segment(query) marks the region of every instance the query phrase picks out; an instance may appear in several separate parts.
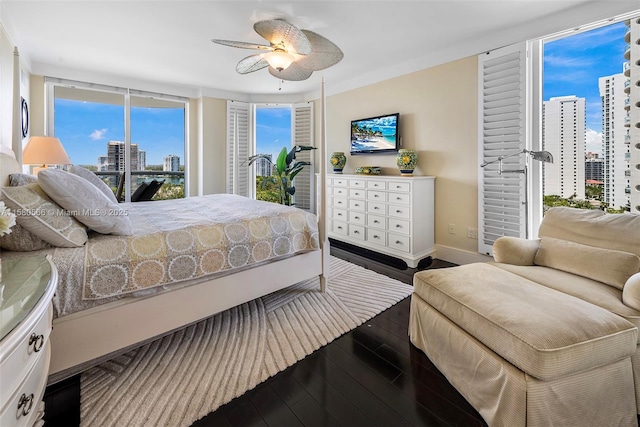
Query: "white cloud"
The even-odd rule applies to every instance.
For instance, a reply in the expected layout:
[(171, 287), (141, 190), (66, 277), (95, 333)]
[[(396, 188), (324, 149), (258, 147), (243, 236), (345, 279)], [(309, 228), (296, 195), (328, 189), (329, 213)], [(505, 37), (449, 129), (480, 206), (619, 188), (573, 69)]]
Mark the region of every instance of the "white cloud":
[(105, 139), (105, 137), (104, 135), (107, 131), (106, 127), (102, 129), (97, 129), (92, 132), (89, 136), (91, 139), (95, 141)]
[(592, 129), (588, 128), (586, 130), (585, 139), (586, 141), (585, 152), (591, 152), (598, 153), (602, 156), (602, 134)]

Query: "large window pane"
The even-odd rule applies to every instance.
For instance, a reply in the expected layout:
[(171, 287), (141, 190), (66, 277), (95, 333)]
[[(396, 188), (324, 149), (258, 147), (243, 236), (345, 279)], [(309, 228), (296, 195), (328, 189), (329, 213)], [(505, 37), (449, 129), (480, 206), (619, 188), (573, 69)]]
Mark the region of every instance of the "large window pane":
[(54, 124), (55, 136), (60, 139), (72, 162), (98, 173), (109, 186), (116, 192), (120, 167), (124, 167), (124, 163), (118, 165), (109, 163), (110, 145), (113, 141), (124, 141), (124, 95), (57, 86), (54, 89)]
[(180, 198), (184, 197), (184, 162), (185, 132), (185, 110), (184, 103), (132, 96), (130, 113), (131, 133), (131, 193), (134, 194), (137, 188), (143, 183), (149, 183), (154, 180), (164, 182), (158, 191), (154, 196), (153, 200)]

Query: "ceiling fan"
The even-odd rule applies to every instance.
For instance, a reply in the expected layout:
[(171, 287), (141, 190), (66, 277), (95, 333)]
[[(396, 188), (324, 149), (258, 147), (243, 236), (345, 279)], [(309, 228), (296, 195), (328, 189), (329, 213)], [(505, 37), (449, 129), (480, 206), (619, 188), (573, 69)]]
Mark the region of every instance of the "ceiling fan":
[(256, 32), (268, 41), (269, 45), (258, 44), (236, 41), (213, 39), (212, 41), (219, 44), (239, 48), (261, 50), (267, 52), (251, 55), (239, 61), (236, 67), (236, 71), (241, 74), (247, 74), (268, 67), (270, 74), (282, 80), (299, 81), (309, 78), (313, 72), (327, 68), (339, 62), (344, 56), (343, 52), (331, 41), (314, 32), (298, 28), (281, 19), (272, 19), (257, 21), (253, 27)]

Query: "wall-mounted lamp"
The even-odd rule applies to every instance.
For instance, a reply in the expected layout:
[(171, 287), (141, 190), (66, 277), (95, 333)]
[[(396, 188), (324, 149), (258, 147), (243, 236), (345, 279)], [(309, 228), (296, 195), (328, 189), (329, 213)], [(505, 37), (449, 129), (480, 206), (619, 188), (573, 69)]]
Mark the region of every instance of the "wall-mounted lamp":
[(540, 161), (546, 163), (553, 163), (553, 155), (547, 151), (534, 151), (523, 149), (523, 150), (510, 154), (502, 156), (490, 161), (488, 161), (480, 165), (483, 169), (486, 165), (497, 163), (499, 164), (497, 172), (500, 175), (507, 173), (520, 173), (524, 175), (525, 184), (524, 199), (523, 206), (524, 204), (525, 225), (525, 237), (529, 239), (529, 218), (528, 195), (529, 191), (528, 186), (528, 172), (526, 164), (522, 169), (503, 169), (503, 165), (502, 161), (507, 158), (518, 156), (523, 154), (528, 155), (534, 160)]
[(30, 137), (30, 139), (23, 151), (23, 164), (41, 165), (42, 166), (32, 168), (35, 175), (41, 170), (46, 168), (49, 163), (49, 165), (58, 164), (70, 164), (71, 162), (59, 139), (55, 137), (39, 136)]

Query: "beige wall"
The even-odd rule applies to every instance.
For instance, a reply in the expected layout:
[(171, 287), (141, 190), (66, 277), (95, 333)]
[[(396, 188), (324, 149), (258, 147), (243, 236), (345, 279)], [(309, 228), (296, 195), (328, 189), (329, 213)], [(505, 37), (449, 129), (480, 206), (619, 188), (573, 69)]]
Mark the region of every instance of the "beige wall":
[[(415, 149), (420, 157), (414, 175), (432, 175), (436, 177), (435, 194), (435, 242), (438, 247), (447, 247), (477, 253), (477, 240), (467, 238), (467, 227), (477, 228), (478, 218), (477, 191), (478, 158), (477, 137), (477, 57), (470, 57), (332, 96), (327, 98), (327, 136), (328, 152), (341, 151), (348, 153), (350, 144), (350, 120), (396, 112), (400, 112), (400, 131), (404, 148)], [(351, 156), (347, 154), (345, 173), (353, 173), (356, 167), (365, 165), (382, 166), (384, 175), (399, 175), (394, 155), (365, 155)], [(455, 234), (448, 234), (448, 224), (455, 224)]]
[(223, 99), (211, 98), (201, 98), (202, 111), (203, 113), (200, 118), (200, 122), (202, 130), (203, 157), (202, 161), (203, 165), (203, 194), (225, 193), (226, 189), (226, 111), (227, 101)]

